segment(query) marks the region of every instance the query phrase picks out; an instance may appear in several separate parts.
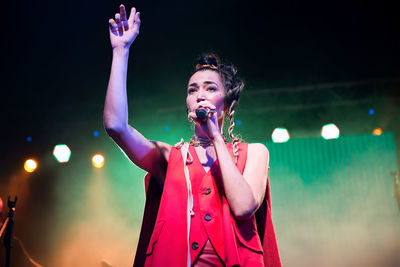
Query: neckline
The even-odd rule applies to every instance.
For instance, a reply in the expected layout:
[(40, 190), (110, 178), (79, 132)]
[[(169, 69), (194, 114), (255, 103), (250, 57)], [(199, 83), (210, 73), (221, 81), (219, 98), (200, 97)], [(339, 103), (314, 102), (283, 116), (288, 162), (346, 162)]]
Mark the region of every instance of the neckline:
[[(189, 145), (189, 151), (192, 150), (192, 154), (195, 154), (195, 157), (198, 163), (202, 168), (205, 174), (208, 174), (214, 166), (218, 166), (218, 162), (216, 158), (207, 170), (206, 169), (201, 162), (199, 157), (198, 155), (195, 147), (191, 145)], [(228, 150), (232, 157), (231, 144), (232, 143), (227, 143), (225, 144)]]
[(194, 155), (195, 153), (195, 157), (198, 163), (202, 168), (202, 169), (206, 175), (207, 174), (208, 174), (215, 165), (218, 165), (217, 160), (217, 159), (214, 160), (212, 164), (207, 168), (209, 169), (206, 169), (205, 165), (204, 167), (201, 161), (200, 160), (199, 156), (195, 147), (193, 146), (188, 147), (191, 148), (192, 148), (193, 152)]

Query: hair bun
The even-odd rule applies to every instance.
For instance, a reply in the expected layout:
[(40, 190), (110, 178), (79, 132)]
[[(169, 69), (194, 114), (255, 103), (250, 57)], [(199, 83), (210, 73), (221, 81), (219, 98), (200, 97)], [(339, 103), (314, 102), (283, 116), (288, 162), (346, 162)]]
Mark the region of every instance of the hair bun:
[(201, 55), (197, 60), (197, 63), (195, 69), (195, 71), (197, 71), (201, 69), (206, 68), (217, 70), (221, 62), (219, 58), (216, 54), (210, 53), (209, 53)]

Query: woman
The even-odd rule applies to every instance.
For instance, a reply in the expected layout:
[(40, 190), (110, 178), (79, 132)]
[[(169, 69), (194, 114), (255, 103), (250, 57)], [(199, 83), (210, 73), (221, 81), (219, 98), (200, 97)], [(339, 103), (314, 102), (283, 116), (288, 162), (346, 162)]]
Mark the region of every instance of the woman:
[[(139, 33), (140, 23), (140, 14), (133, 7), (128, 19), (124, 6), (120, 5), (120, 11), (109, 22), (110, 37), (113, 53), (111, 73), (105, 101), (104, 120), (106, 131), (135, 164), (149, 173), (146, 182), (146, 205), (141, 234), (134, 266), (281, 266), (271, 219), (269, 202), (268, 167), (269, 156), (267, 148), (261, 144), (243, 144), (232, 134), (234, 109), (244, 84), (236, 75), (236, 70), (233, 66), (220, 64), (216, 56), (210, 55), (200, 58), (195, 70), (188, 83), (187, 96), (188, 118), (195, 123), (194, 135), (189, 143), (180, 143), (174, 146), (158, 141), (149, 141), (135, 129), (128, 125), (128, 113), (126, 91), (126, 79), (129, 50), (130, 46)], [(228, 143), (221, 132), (221, 126), (225, 115), (232, 121), (228, 132), (234, 144)]]

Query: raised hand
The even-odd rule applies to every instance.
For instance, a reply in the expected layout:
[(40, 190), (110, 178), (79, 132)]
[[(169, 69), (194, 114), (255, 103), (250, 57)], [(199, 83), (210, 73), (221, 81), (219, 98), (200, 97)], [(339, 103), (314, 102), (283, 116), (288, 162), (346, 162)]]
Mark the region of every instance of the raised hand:
[(112, 48), (120, 47), (129, 48), (132, 43), (138, 35), (141, 22), (140, 17), (140, 13), (135, 11), (137, 10), (134, 6), (132, 9), (128, 20), (126, 12), (124, 5), (120, 5), (120, 13), (115, 13), (115, 19), (109, 19), (109, 27), (110, 39)]

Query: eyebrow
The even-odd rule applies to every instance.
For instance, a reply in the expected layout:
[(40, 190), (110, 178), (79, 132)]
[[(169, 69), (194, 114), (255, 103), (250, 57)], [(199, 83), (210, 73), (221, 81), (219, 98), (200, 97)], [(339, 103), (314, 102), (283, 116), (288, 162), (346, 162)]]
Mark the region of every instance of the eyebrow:
[[(215, 82), (209, 81), (204, 81), (204, 84), (210, 85), (208, 84), (214, 84), (218, 86)], [(198, 86), (197, 83), (192, 83), (188, 86), (192, 86), (197, 87)]]

